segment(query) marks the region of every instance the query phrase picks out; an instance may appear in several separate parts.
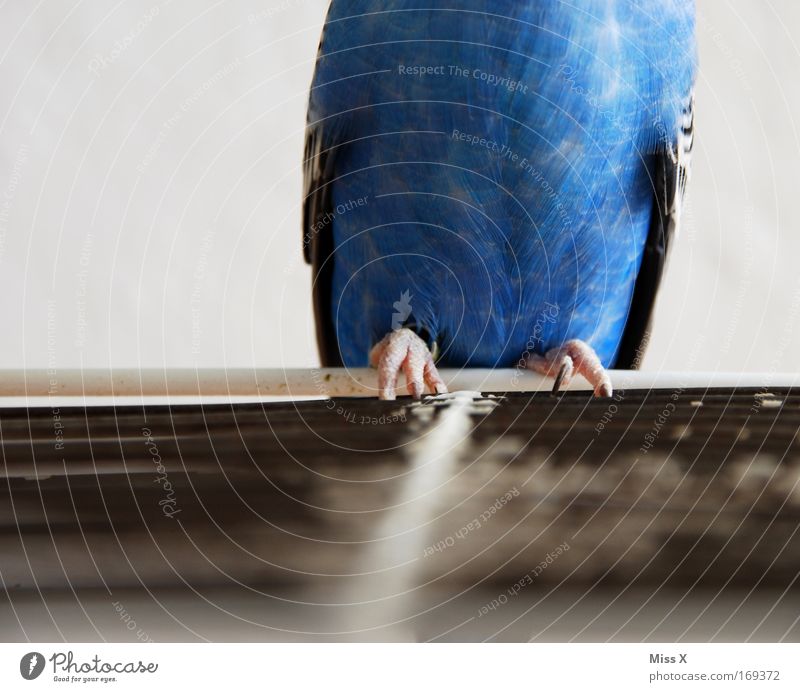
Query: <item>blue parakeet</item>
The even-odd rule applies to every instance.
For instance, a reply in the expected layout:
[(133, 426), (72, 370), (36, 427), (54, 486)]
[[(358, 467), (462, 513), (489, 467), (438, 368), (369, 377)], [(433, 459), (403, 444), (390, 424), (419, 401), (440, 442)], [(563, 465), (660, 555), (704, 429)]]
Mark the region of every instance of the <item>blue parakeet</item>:
[(526, 367), (564, 379), (577, 372), (587, 377), (599, 395), (612, 392), (605, 368), (631, 368), (638, 364), (672, 236), (678, 223), (692, 146), (696, 55), (693, 0), (465, 0), (434, 3), (429, 0), (332, 0), (322, 37), (310, 96), (306, 142), (303, 248), (312, 267), (318, 342), (324, 365), (356, 367), (372, 362), (379, 367), (382, 398), (393, 398), (399, 371), (404, 371), (412, 394), (419, 396), (425, 387), (446, 391), (435, 364), (453, 367)]

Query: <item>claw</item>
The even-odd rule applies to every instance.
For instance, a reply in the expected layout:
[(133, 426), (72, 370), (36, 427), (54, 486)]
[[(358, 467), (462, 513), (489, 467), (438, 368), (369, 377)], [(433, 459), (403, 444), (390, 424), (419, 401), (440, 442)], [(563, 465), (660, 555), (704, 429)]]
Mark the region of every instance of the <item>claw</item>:
[(565, 361), (559, 370), (557, 376), (556, 374), (554, 385), (551, 393), (554, 397), (559, 392), (562, 382), (567, 374), (568, 369), (571, 367), (570, 363)]
[(570, 340), (561, 347), (549, 350), (544, 357), (532, 354), (527, 364), (528, 368), (546, 376), (555, 376), (555, 384), (552, 391), (554, 395), (559, 391), (562, 385), (568, 384), (575, 372), (581, 375), (593, 386), (595, 397), (610, 397), (613, 393), (610, 377), (591, 346), (580, 340)]
[(396, 388), (400, 371), (404, 371), (408, 389), (413, 398), (420, 399), (424, 393), (426, 384), (434, 393), (447, 393), (447, 387), (437, 371), (431, 354), (426, 344), (419, 336), (409, 329), (405, 328), (390, 332), (370, 351), (370, 363), (378, 369), (379, 397), (384, 400), (394, 400), (396, 396)]

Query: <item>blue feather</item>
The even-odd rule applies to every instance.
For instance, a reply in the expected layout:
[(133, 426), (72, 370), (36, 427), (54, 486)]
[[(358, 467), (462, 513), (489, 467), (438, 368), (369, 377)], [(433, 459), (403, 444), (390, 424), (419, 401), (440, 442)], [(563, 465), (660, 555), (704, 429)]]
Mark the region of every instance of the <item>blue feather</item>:
[(334, 253), (330, 305), (336, 336), (345, 366), (365, 366), (371, 347), (396, 325), (395, 303), (406, 295), (409, 321), (440, 345), (442, 365), (498, 367), (514, 366), (525, 352), (543, 353), (569, 339), (582, 339), (594, 347), (604, 365), (613, 366), (623, 334), (653, 210), (653, 162), (673, 144), (695, 78), (694, 9), (691, 0), (542, 0), (461, 0), (456, 6), (431, 9), (429, 0), (333, 0), (326, 23), (310, 98), (309, 127), (317, 131), (334, 162), (331, 194)]

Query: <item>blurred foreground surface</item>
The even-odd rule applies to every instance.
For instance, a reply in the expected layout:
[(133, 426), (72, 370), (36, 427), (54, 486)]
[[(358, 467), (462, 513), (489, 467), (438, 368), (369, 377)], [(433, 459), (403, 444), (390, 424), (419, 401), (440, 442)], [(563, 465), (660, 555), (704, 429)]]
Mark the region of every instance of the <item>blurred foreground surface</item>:
[(358, 399), (234, 405), (2, 409), (0, 415), (4, 483), (0, 487), (0, 578), (7, 592), (0, 602), (0, 639), (46, 641), (338, 641), (482, 641), (800, 641), (800, 440), (800, 396), (788, 388), (685, 390), (618, 391), (612, 400), (593, 400), (584, 393), (485, 395), (467, 392), (417, 402)]

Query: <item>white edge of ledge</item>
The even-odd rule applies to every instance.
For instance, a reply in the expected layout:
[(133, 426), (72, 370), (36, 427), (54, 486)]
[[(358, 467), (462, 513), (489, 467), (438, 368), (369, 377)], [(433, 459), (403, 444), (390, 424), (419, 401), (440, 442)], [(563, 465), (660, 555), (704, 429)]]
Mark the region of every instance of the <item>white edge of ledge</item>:
[[(377, 374), (371, 368), (355, 369), (312, 368), (304, 369), (201, 369), (179, 368), (175, 369), (0, 370), (0, 406), (71, 405), (92, 404), (155, 403), (220, 403), (377, 396)], [(611, 371), (610, 376), (615, 390), (676, 389), (730, 387), (752, 388), (791, 387), (800, 385), (800, 373)], [(553, 380), (531, 372), (512, 369), (442, 369), (441, 373), (451, 391), (463, 390), (489, 392), (531, 392), (552, 390)], [(589, 384), (577, 376), (565, 390), (590, 390)], [(397, 389), (400, 396), (408, 393), (402, 385)]]

